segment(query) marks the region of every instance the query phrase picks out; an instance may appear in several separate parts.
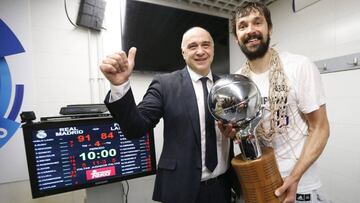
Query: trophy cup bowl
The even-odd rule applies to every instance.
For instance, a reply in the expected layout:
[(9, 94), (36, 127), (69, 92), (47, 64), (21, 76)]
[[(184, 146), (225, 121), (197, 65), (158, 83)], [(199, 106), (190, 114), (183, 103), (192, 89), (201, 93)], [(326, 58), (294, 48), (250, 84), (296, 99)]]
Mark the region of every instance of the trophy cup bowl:
[(232, 159), (231, 163), (238, 177), (246, 203), (281, 203), (285, 198), (285, 194), (280, 197), (274, 195), (275, 190), (282, 185), (283, 181), (279, 172), (276, 161), (273, 149), (269, 147), (260, 147), (256, 133), (256, 128), (260, 122), (263, 114), (263, 107), (261, 95), (255, 83), (247, 77), (242, 75), (229, 75), (220, 79), (215, 83), (210, 92), (208, 98), (208, 107), (210, 112), (216, 120), (218, 120), (225, 124), (231, 123), (236, 128), (236, 133), (234, 141), (239, 144), (241, 153)]

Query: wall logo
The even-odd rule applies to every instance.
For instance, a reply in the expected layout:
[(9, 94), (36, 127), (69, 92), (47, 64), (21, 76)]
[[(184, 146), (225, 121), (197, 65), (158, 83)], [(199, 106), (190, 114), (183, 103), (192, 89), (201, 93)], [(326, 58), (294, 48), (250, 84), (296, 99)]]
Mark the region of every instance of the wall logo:
[[(21, 108), (23, 99), (24, 91), (24, 84), (16, 84), (14, 94), (13, 103), (10, 107), (10, 103), (12, 92), (12, 84), (10, 72), (8, 65), (5, 60), (5, 56), (21, 53), (25, 51), (21, 44), (15, 35), (5, 23), (0, 19), (0, 148), (6, 144), (9, 139), (13, 136), (21, 124), (15, 121), (18, 115)], [(9, 108), (9, 114), (5, 119), (5, 115)]]

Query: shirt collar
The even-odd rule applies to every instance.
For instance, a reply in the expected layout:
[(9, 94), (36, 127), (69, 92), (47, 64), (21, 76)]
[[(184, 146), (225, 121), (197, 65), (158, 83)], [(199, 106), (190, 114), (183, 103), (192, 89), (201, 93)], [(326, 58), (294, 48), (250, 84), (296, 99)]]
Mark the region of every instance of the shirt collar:
[(211, 69), (208, 74), (209, 75), (203, 76), (195, 72), (190, 68), (187, 65), (187, 69), (189, 73), (191, 80), (195, 82), (199, 81), (199, 79), (203, 77), (207, 77), (209, 80), (213, 82), (213, 79)]

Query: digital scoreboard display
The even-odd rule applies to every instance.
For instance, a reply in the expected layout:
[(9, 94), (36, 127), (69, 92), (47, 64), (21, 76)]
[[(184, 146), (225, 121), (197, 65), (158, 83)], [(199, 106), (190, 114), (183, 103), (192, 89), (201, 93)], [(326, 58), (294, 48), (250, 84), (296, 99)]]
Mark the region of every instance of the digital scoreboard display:
[(137, 139), (128, 140), (124, 136), (119, 125), (110, 117), (103, 117), (101, 118), (89, 118), (81, 119), (57, 120), (33, 123), (27, 123), (22, 126), (23, 130), (26, 151), (32, 194), (33, 198), (56, 194), (113, 182), (151, 175), (156, 173), (156, 162), (153, 135), (153, 131), (149, 131), (144, 135)]

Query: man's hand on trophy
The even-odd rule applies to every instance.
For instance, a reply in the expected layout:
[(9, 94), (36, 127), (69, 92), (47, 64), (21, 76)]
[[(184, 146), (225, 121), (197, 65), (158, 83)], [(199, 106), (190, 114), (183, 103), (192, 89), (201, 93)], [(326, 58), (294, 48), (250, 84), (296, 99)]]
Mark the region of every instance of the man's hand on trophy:
[(299, 181), (298, 181), (294, 178), (291, 176), (289, 176), (284, 179), (283, 185), (275, 190), (275, 194), (278, 198), (279, 197), (284, 193), (286, 193), (286, 197), (283, 203), (292, 203), (296, 202), (296, 193)]
[(234, 139), (235, 137), (236, 131), (234, 127), (233, 127), (234, 125), (230, 123), (226, 124), (224, 124), (224, 123), (220, 121), (216, 121), (218, 127), (223, 136), (227, 138)]
[(129, 78), (133, 70), (135, 63), (136, 48), (134, 47), (133, 47), (129, 50), (128, 55), (123, 51), (118, 52), (108, 56), (103, 61), (101, 65), (100, 64), (100, 69), (104, 75), (110, 82), (111, 84), (116, 85), (120, 85), (126, 82)]

